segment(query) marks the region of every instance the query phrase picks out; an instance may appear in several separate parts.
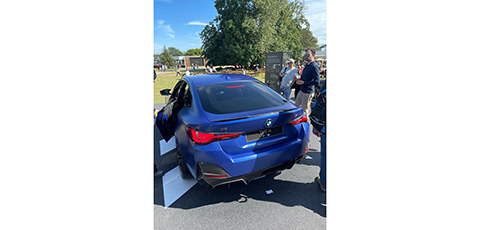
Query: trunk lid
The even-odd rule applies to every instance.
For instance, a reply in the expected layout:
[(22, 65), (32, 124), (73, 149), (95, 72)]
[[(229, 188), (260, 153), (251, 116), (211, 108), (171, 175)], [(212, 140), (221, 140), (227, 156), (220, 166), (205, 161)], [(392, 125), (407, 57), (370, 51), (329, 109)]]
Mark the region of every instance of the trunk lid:
[(234, 155), (254, 151), (265, 149), (274, 146), (296, 139), (298, 135), (298, 131), (294, 126), (289, 124), (292, 121), (303, 116), (303, 109), (294, 106), (292, 108), (276, 110), (265, 113), (259, 113), (255, 115), (251, 115), (247, 116), (241, 113), (237, 114), (230, 114), (229, 118), (211, 121), (211, 126), (209, 131), (222, 134), (231, 133), (242, 133), (240, 137), (234, 139), (218, 141), (223, 150), (228, 154)]

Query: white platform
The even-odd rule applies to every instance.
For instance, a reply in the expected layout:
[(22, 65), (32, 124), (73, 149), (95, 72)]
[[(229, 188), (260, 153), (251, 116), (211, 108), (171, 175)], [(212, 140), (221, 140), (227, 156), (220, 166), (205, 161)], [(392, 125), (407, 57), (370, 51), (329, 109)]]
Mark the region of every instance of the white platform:
[(163, 175), (163, 191), (165, 208), (169, 207), (173, 203), (197, 183), (197, 181), (193, 178), (185, 180), (181, 177), (180, 172), (179, 166), (178, 166)]
[(162, 155), (176, 148), (176, 146), (175, 137), (173, 137), (167, 142), (166, 143), (164, 139), (160, 140), (160, 155)]

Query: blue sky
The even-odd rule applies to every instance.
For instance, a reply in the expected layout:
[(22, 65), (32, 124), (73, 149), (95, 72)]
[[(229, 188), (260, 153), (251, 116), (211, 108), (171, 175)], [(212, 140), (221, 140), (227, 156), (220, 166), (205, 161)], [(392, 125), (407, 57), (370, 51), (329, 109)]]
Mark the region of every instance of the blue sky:
[[(203, 28), (216, 17), (217, 12), (214, 6), (214, 0), (154, 0), (154, 54), (160, 54), (165, 44), (168, 47), (174, 47), (179, 49), (183, 52), (193, 48), (201, 48), (202, 42), (199, 35)], [(326, 44), (326, 19), (325, 15), (326, 11), (326, 7), (325, 0), (305, 0), (308, 9), (305, 14), (311, 25), (311, 30), (314, 36), (319, 40), (319, 44)]]

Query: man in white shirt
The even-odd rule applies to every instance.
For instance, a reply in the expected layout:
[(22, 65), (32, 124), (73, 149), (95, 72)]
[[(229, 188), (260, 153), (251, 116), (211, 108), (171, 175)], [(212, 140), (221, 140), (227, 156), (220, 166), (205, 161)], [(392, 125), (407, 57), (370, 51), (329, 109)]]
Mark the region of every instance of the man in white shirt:
[(294, 59), (290, 59), (285, 63), (289, 66), (283, 68), (281, 72), (279, 74), (282, 78), (282, 80), (281, 85), (285, 92), (284, 97), (288, 100), (289, 100), (292, 88), (291, 87), (293, 83), (294, 80), (298, 74), (298, 69), (295, 68), (294, 63), (295, 63)]

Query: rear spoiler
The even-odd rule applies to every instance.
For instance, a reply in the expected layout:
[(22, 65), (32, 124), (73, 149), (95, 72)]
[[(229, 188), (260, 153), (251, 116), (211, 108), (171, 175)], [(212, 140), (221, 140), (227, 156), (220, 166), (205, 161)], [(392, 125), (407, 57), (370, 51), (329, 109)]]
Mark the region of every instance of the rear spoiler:
[(219, 120), (215, 120), (211, 122), (224, 122), (238, 120), (254, 117), (260, 116), (264, 116), (273, 114), (282, 112), (286, 112), (294, 110), (298, 108), (299, 107), (297, 107), (293, 108), (284, 110), (279, 110), (267, 113), (255, 115), (246, 116), (235, 118), (225, 119)]

